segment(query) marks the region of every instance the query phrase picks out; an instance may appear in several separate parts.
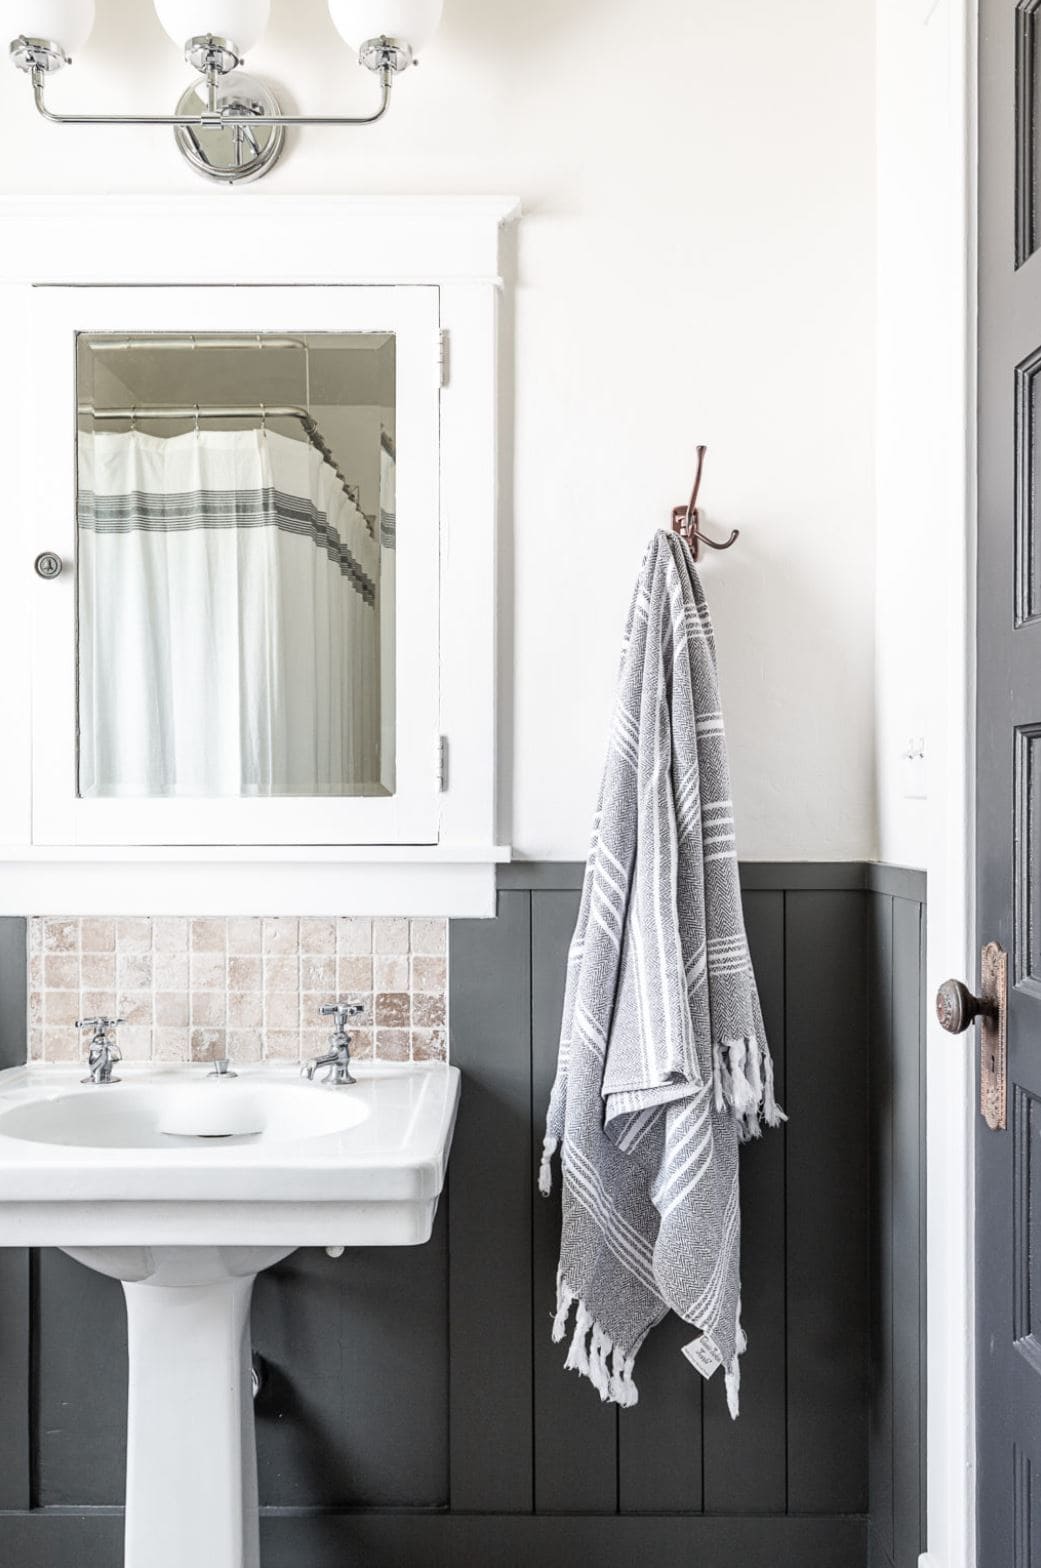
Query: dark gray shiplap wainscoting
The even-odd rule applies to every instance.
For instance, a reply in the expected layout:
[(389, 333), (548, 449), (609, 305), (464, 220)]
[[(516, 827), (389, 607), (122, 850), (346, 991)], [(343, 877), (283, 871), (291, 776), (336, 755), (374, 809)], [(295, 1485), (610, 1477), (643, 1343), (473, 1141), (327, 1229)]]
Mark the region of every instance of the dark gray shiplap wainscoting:
[[(338, 1260), (304, 1250), (257, 1280), (253, 1339), (270, 1372), (257, 1407), (264, 1568), (576, 1568), (625, 1568), (642, 1555), (667, 1568), (914, 1568), (921, 1545), (923, 1451), (922, 1018), (924, 876), (871, 865), (745, 865), (746, 920), (790, 1124), (747, 1149), (743, 1167), (745, 1321), (749, 1334), (739, 1422), (730, 1423), (720, 1383), (705, 1386), (679, 1355), (682, 1326), (666, 1322), (640, 1353), (640, 1405), (625, 1413), (600, 1405), (588, 1384), (562, 1371), (563, 1348), (549, 1344), (559, 1207), (535, 1193), (535, 1157), (554, 1064), (566, 952), (578, 904), (579, 866), (523, 863), (503, 870), (496, 920), (454, 922), (451, 934), (451, 1051), (465, 1078), (448, 1191), (428, 1247), (359, 1250)], [(0, 1564), (29, 1568), (119, 1568), (124, 1470), (125, 1323), (119, 1287), (55, 1252), (0, 1251)], [(24, 1059), (24, 922), (0, 920), (0, 1064)]]

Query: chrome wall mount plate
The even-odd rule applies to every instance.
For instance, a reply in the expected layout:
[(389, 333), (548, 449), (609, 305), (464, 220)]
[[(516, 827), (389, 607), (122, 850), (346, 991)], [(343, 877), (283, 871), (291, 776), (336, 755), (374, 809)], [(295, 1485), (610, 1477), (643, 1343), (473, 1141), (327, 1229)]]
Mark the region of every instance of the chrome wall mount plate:
[[(212, 89), (203, 78), (193, 83), (178, 100), (177, 115), (214, 115), (214, 125), (177, 126), (175, 135), (178, 147), (192, 167), (211, 180), (226, 184), (245, 183), (258, 179), (272, 168), (282, 153), (285, 139), (285, 127), (251, 123), (258, 116), (278, 116), (281, 112), (277, 99), (263, 81), (237, 69), (221, 76)], [(217, 123), (217, 115), (224, 115), (224, 123)]]

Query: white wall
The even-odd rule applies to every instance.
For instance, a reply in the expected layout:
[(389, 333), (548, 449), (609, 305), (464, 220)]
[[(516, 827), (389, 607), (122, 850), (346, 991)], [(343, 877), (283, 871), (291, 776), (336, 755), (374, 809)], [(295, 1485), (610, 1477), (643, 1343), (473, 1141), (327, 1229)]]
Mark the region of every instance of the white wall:
[[(582, 857), (602, 760), (622, 619), (645, 541), (687, 491), (696, 441), (710, 445), (703, 492), (706, 525), (744, 529), (737, 549), (707, 562), (706, 578), (717, 625), (734, 769), (741, 854), (749, 858), (858, 858), (876, 850), (873, 766), (874, 12), (859, 0), (662, 1), (651, 8), (609, 0), (447, 0), (444, 27), (419, 68), (397, 84), (393, 114), (379, 128), (298, 133), (278, 170), (257, 188), (212, 192), (215, 203), (262, 200), (266, 191), (517, 191), (525, 206), (516, 261), (515, 453), (506, 455), (513, 518), (504, 538), (505, 774), (513, 783), (507, 832), (523, 856)], [(200, 185), (161, 131), (51, 128), (33, 118), (24, 79), (0, 75), (0, 128), (8, 150), (0, 182), (4, 190), (197, 190)], [(187, 73), (144, 0), (99, 0), (99, 25), (82, 61), (51, 84), (54, 107), (172, 108)], [(275, 0), (273, 26), (248, 63), (279, 86), (287, 106), (311, 110), (367, 105), (375, 87), (338, 43), (321, 0)]]

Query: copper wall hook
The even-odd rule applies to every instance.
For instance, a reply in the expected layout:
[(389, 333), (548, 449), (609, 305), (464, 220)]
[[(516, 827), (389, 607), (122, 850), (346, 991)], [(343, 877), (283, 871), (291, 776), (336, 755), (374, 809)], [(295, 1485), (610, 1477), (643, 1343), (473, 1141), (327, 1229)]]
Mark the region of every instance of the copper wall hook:
[(705, 445), (698, 445), (696, 467), (690, 499), (686, 506), (673, 507), (671, 518), (672, 531), (678, 533), (687, 543), (695, 563), (699, 558), (702, 544), (716, 550), (728, 550), (739, 538), (739, 530), (733, 529), (726, 541), (716, 541), (699, 529), (697, 501), (701, 480), (706, 449)]

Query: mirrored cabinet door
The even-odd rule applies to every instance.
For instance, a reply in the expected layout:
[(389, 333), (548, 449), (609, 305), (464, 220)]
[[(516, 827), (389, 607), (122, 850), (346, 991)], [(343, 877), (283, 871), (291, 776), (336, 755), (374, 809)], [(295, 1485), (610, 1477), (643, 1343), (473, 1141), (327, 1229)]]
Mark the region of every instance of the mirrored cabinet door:
[(302, 288), (45, 289), (35, 291), (33, 542), (62, 566), (40, 562), (34, 582), (34, 841), (41, 844), (434, 844), (438, 837), (438, 291), (430, 286)]

